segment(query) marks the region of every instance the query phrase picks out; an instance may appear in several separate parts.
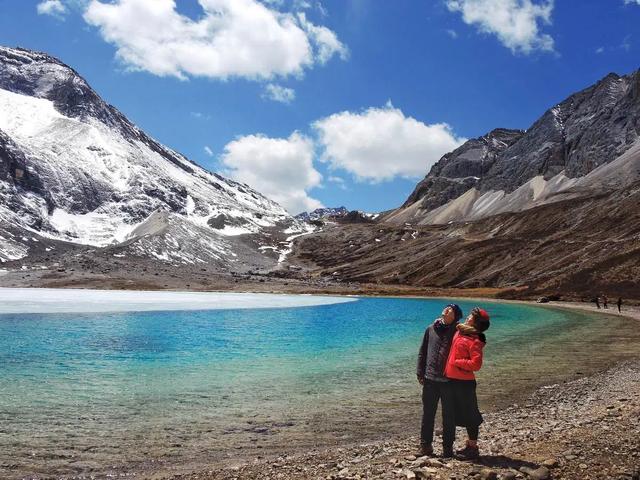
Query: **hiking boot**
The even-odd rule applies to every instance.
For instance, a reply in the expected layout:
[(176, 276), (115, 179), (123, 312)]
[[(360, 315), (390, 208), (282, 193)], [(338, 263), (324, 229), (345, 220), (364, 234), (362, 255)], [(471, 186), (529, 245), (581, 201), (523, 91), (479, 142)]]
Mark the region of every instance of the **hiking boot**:
[(431, 444), (421, 444), (420, 447), (420, 456), (433, 456), (434, 453), (433, 448)]
[(449, 458), (453, 458), (454, 456), (453, 448), (451, 447), (445, 447), (447, 446), (443, 447), (443, 451), (440, 457), (443, 458), (447, 459)]
[(456, 457), (460, 460), (475, 460), (479, 458), (479, 449), (477, 446), (473, 447), (467, 444), (464, 449), (456, 451)]

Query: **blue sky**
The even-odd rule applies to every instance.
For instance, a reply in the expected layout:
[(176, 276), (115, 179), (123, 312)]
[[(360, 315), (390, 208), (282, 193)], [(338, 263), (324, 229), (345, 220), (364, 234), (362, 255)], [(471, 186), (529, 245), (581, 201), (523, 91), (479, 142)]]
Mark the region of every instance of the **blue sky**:
[(442, 155), (467, 138), (479, 136), (496, 127), (526, 128), (546, 109), (611, 72), (628, 73), (640, 67), (640, 0), (333, 0), (0, 0), (0, 44), (45, 51), (59, 58), (82, 74), (100, 95), (154, 137), (207, 168), (245, 181), (293, 211), (322, 204), (376, 212), (400, 205), (427, 170)]

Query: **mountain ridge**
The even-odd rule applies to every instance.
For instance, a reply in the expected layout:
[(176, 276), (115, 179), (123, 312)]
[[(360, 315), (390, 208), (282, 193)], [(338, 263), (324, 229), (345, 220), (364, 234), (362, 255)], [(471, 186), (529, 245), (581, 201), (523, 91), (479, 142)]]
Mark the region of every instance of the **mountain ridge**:
[[(640, 135), (640, 70), (627, 75), (609, 74), (593, 85), (573, 94), (547, 110), (526, 130), (495, 129), (483, 136), (470, 140), (452, 152), (446, 154), (437, 162), (400, 207), (385, 216), (384, 220), (396, 223), (416, 223), (423, 224), (473, 220), (506, 211), (520, 211), (542, 203), (563, 192), (575, 195), (571, 190), (578, 179), (583, 179), (595, 170), (616, 160), (636, 144)], [(599, 189), (598, 185), (580, 181), (583, 193), (589, 186), (593, 193)], [(546, 189), (545, 198), (538, 195), (539, 189)], [(635, 177), (623, 181), (632, 181)]]

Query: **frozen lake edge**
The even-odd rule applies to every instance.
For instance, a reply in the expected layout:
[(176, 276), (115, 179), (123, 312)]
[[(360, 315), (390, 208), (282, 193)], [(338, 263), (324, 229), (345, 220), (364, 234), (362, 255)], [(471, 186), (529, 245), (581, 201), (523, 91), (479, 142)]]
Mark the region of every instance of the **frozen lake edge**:
[(64, 289), (35, 288), (0, 288), (0, 314), (61, 313), (93, 313), (116, 312), (151, 311), (218, 310), (235, 309), (280, 308), (307, 307), (350, 302), (358, 299), (351, 297), (255, 293), (223, 292), (132, 291), (114, 290)]

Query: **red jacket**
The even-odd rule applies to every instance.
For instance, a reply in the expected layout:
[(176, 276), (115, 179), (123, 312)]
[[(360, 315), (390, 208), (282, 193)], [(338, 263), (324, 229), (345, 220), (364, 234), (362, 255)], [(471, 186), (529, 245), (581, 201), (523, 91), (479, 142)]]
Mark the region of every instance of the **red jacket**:
[(475, 380), (475, 376), (473, 372), (480, 370), (482, 365), (484, 342), (476, 335), (464, 335), (457, 331), (453, 338), (451, 347), (444, 373), (445, 377), (452, 379), (465, 380)]

